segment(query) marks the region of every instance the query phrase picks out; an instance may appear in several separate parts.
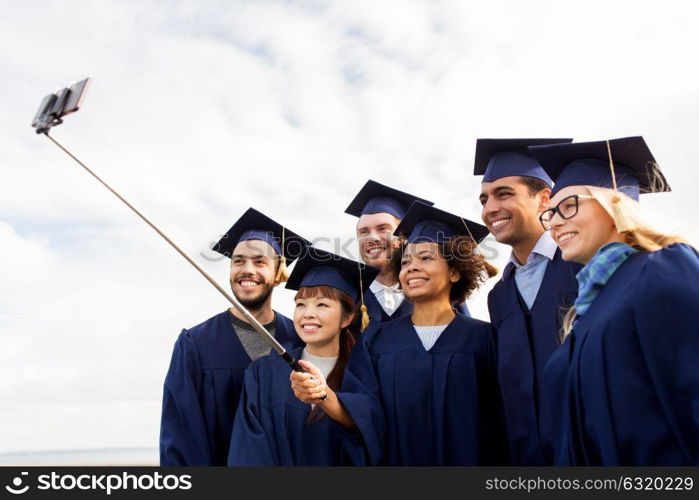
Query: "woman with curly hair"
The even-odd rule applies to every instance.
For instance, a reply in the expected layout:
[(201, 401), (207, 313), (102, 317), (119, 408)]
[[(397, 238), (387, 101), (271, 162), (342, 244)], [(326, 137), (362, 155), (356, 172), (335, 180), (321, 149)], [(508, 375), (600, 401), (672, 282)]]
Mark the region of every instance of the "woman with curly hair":
[(669, 191), (649, 149), (640, 136), (614, 140), (532, 148), (533, 154), (556, 182), (548, 208), (540, 217), (545, 230), (549, 228), (565, 259), (586, 265), (577, 275), (579, 294), (564, 323), (565, 342), (551, 357), (543, 373), (550, 388), (542, 411), (550, 411), (549, 448), (555, 465), (636, 466), (699, 465), (699, 330), (696, 325), (696, 312), (699, 301), (699, 254), (680, 238), (652, 229), (640, 214), (638, 200), (640, 192)]
[[(462, 303), (470, 293), (496, 272), (476, 250), (477, 242), (489, 233), (485, 227), (415, 201), (396, 231), (408, 235), (396, 263), (400, 285), (414, 306), (413, 314), (384, 323), (373, 323), (361, 336), (350, 357), (340, 393), (299, 380), (293, 384), (297, 398), (307, 402), (317, 402), (325, 395), (337, 404), (325, 408), (331, 418), (362, 437), (370, 464), (391, 465), (480, 465), (504, 463), (503, 430), (492, 331), (489, 323), (464, 316), (454, 309), (453, 302)], [(305, 376), (293, 374), (291, 380)]]

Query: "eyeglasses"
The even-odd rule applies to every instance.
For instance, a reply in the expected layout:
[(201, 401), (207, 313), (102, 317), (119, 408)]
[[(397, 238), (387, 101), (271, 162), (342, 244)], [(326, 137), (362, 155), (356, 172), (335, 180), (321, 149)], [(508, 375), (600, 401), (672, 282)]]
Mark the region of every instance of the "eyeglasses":
[(539, 219), (544, 229), (548, 231), (551, 227), (551, 222), (556, 213), (558, 213), (562, 219), (569, 219), (573, 217), (578, 213), (579, 199), (591, 199), (595, 197), (588, 195), (579, 195), (575, 194), (567, 197), (560, 201), (556, 206), (545, 211), (540, 215)]

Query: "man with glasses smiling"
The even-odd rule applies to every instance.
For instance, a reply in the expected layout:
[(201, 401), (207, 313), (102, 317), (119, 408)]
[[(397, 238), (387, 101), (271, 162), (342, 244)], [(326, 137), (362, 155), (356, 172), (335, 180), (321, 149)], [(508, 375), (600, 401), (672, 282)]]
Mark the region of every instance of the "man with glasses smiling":
[(540, 430), (550, 426), (538, 415), (543, 368), (550, 355), (559, 344), (559, 335), (565, 310), (573, 304), (577, 293), (575, 275), (581, 266), (563, 261), (555, 243), (540, 222), (539, 216), (547, 207), (553, 182), (527, 150), (528, 146), (572, 142), (572, 139), (478, 139), (476, 147), (474, 175), (483, 175), (480, 197), (483, 221), (498, 242), (512, 247), (512, 254), (501, 279), (489, 294), (488, 301), (491, 322), (497, 333), (498, 375), (503, 401), (512, 465), (543, 465), (550, 462), (541, 445)]

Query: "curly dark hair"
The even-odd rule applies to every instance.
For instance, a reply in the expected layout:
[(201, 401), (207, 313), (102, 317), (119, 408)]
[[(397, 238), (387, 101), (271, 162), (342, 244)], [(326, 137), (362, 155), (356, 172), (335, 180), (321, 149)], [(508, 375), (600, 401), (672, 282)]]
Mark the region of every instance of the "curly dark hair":
[[(487, 262), (484, 256), (476, 250), (477, 244), (472, 238), (465, 236), (458, 236), (449, 239), (438, 245), (440, 253), (447, 263), (450, 269), (457, 270), (461, 277), (457, 282), (452, 284), (449, 297), (452, 305), (460, 305), (478, 288), (490, 277), (495, 276), (498, 272), (497, 268)], [(400, 243), (400, 249), (392, 254), (391, 267), (396, 276), (400, 274), (402, 257), (408, 242), (401, 236)]]

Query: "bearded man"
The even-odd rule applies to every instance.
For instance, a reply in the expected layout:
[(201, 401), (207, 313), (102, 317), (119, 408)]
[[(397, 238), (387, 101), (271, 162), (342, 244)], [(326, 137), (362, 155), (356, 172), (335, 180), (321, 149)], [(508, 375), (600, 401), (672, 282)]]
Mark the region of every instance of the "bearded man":
[[(271, 352), (270, 345), (258, 334), (237, 309), (232, 307), (196, 326), (182, 331), (175, 344), (169, 370), (165, 378), (160, 438), (160, 463), (164, 466), (225, 466), (229, 451), (233, 423), (244, 378), (245, 369), (256, 359)], [(301, 345), (291, 320), (272, 309), (272, 291), (280, 283), (287, 280), (286, 263), (290, 263), (304, 251), (308, 242), (251, 207), (230, 229), (212, 249), (230, 259), (230, 287), (236, 298), (285, 348), (292, 350)]]

